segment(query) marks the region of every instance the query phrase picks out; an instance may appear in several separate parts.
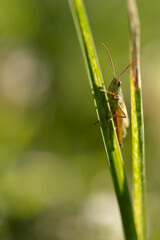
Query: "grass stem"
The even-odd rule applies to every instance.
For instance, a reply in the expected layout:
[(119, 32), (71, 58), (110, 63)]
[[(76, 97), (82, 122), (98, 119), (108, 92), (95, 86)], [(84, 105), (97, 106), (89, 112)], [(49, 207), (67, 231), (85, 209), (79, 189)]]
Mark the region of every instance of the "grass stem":
[(100, 93), (100, 89), (105, 89), (103, 80), (95, 48), (85, 9), (82, 0), (69, 0), (69, 3), (73, 18), (76, 28), (81, 48), (89, 78), (97, 114), (100, 125), (101, 132), (108, 161), (118, 202), (121, 215), (122, 219), (123, 227), (126, 240), (135, 240), (137, 239), (134, 221), (131, 200), (129, 192), (125, 173), (124, 168), (122, 156), (114, 126), (113, 121), (109, 121), (111, 114), (109, 105), (107, 101), (107, 95), (101, 92)]
[(144, 124), (143, 117), (142, 94), (141, 82), (140, 61), (140, 25), (137, 7), (135, 0), (127, 0), (128, 5), (128, 9), (130, 29), (130, 58), (131, 62), (136, 62), (136, 65), (131, 66), (130, 76), (131, 92), (131, 107), (132, 129), (132, 149), (133, 171), (133, 178), (134, 200), (134, 215), (137, 233), (138, 239), (141, 240), (146, 240), (146, 188), (145, 171), (144, 136)]

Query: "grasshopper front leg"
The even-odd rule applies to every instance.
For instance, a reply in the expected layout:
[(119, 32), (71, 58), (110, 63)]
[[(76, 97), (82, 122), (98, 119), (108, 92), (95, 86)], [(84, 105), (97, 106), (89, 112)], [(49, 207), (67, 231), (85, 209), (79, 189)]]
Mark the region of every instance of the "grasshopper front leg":
[(111, 92), (106, 90), (101, 89), (98, 91), (104, 92), (108, 94), (113, 95), (115, 99), (118, 99), (120, 97), (114, 93)]

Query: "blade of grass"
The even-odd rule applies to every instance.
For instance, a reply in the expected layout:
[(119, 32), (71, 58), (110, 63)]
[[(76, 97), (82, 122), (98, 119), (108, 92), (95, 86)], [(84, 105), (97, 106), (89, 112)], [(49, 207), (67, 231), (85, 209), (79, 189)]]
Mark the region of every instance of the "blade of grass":
[(134, 199), (134, 214), (137, 233), (138, 239), (142, 240), (146, 240), (146, 192), (145, 167), (144, 144), (144, 126), (143, 117), (142, 94), (141, 83), (140, 60), (140, 24), (139, 19), (138, 12), (135, 0), (127, 0), (128, 6), (129, 19), (130, 27), (130, 58), (131, 62), (136, 62), (136, 67), (131, 66), (130, 74), (131, 92), (131, 105), (132, 127), (132, 149), (133, 171), (133, 177)]
[(116, 194), (119, 205), (123, 226), (125, 237), (128, 240), (133, 240), (137, 239), (136, 234), (133, 216), (132, 206), (129, 192), (126, 178), (124, 170), (123, 161), (116, 133), (114, 128), (113, 121), (109, 121), (111, 114), (108, 102), (107, 101), (107, 96), (99, 91), (100, 89), (104, 88), (104, 84), (95, 49), (93, 40), (87, 18), (86, 12), (83, 5), (82, 0), (69, 0), (69, 3), (73, 17), (81, 47), (84, 59), (90, 82), (92, 92), (94, 99), (97, 114), (100, 125), (103, 140), (106, 153), (108, 160), (109, 166), (111, 173)]

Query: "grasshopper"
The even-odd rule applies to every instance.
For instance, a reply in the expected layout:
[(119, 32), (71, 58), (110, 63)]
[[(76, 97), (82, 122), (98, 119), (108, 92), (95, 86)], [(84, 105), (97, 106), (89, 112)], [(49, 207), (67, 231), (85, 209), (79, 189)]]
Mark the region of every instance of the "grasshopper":
[(127, 132), (126, 128), (130, 127), (129, 126), (129, 120), (127, 111), (123, 96), (121, 85), (120, 76), (133, 64), (129, 64), (122, 72), (118, 77), (115, 77), (115, 70), (111, 56), (106, 46), (102, 43), (103, 46), (107, 52), (108, 55), (112, 66), (113, 74), (113, 79), (110, 84), (108, 90), (108, 91), (100, 89), (100, 91), (107, 93), (112, 115), (116, 129), (117, 134), (119, 143), (121, 147), (123, 144), (122, 138), (126, 136)]

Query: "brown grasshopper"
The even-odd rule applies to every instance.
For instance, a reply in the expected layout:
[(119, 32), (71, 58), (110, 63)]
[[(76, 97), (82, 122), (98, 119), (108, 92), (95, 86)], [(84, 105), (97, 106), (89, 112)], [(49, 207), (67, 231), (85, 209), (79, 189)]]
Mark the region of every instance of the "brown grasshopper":
[(103, 46), (107, 52), (108, 55), (112, 66), (113, 74), (113, 79), (110, 84), (108, 90), (108, 91), (100, 89), (100, 91), (105, 92), (107, 93), (112, 115), (116, 129), (118, 140), (121, 147), (123, 144), (122, 138), (126, 136), (127, 132), (126, 128), (130, 127), (129, 126), (129, 120), (127, 111), (123, 96), (121, 85), (120, 76), (133, 64), (129, 64), (122, 72), (118, 77), (115, 77), (115, 71), (112, 59), (110, 54), (106, 46), (102, 43)]

